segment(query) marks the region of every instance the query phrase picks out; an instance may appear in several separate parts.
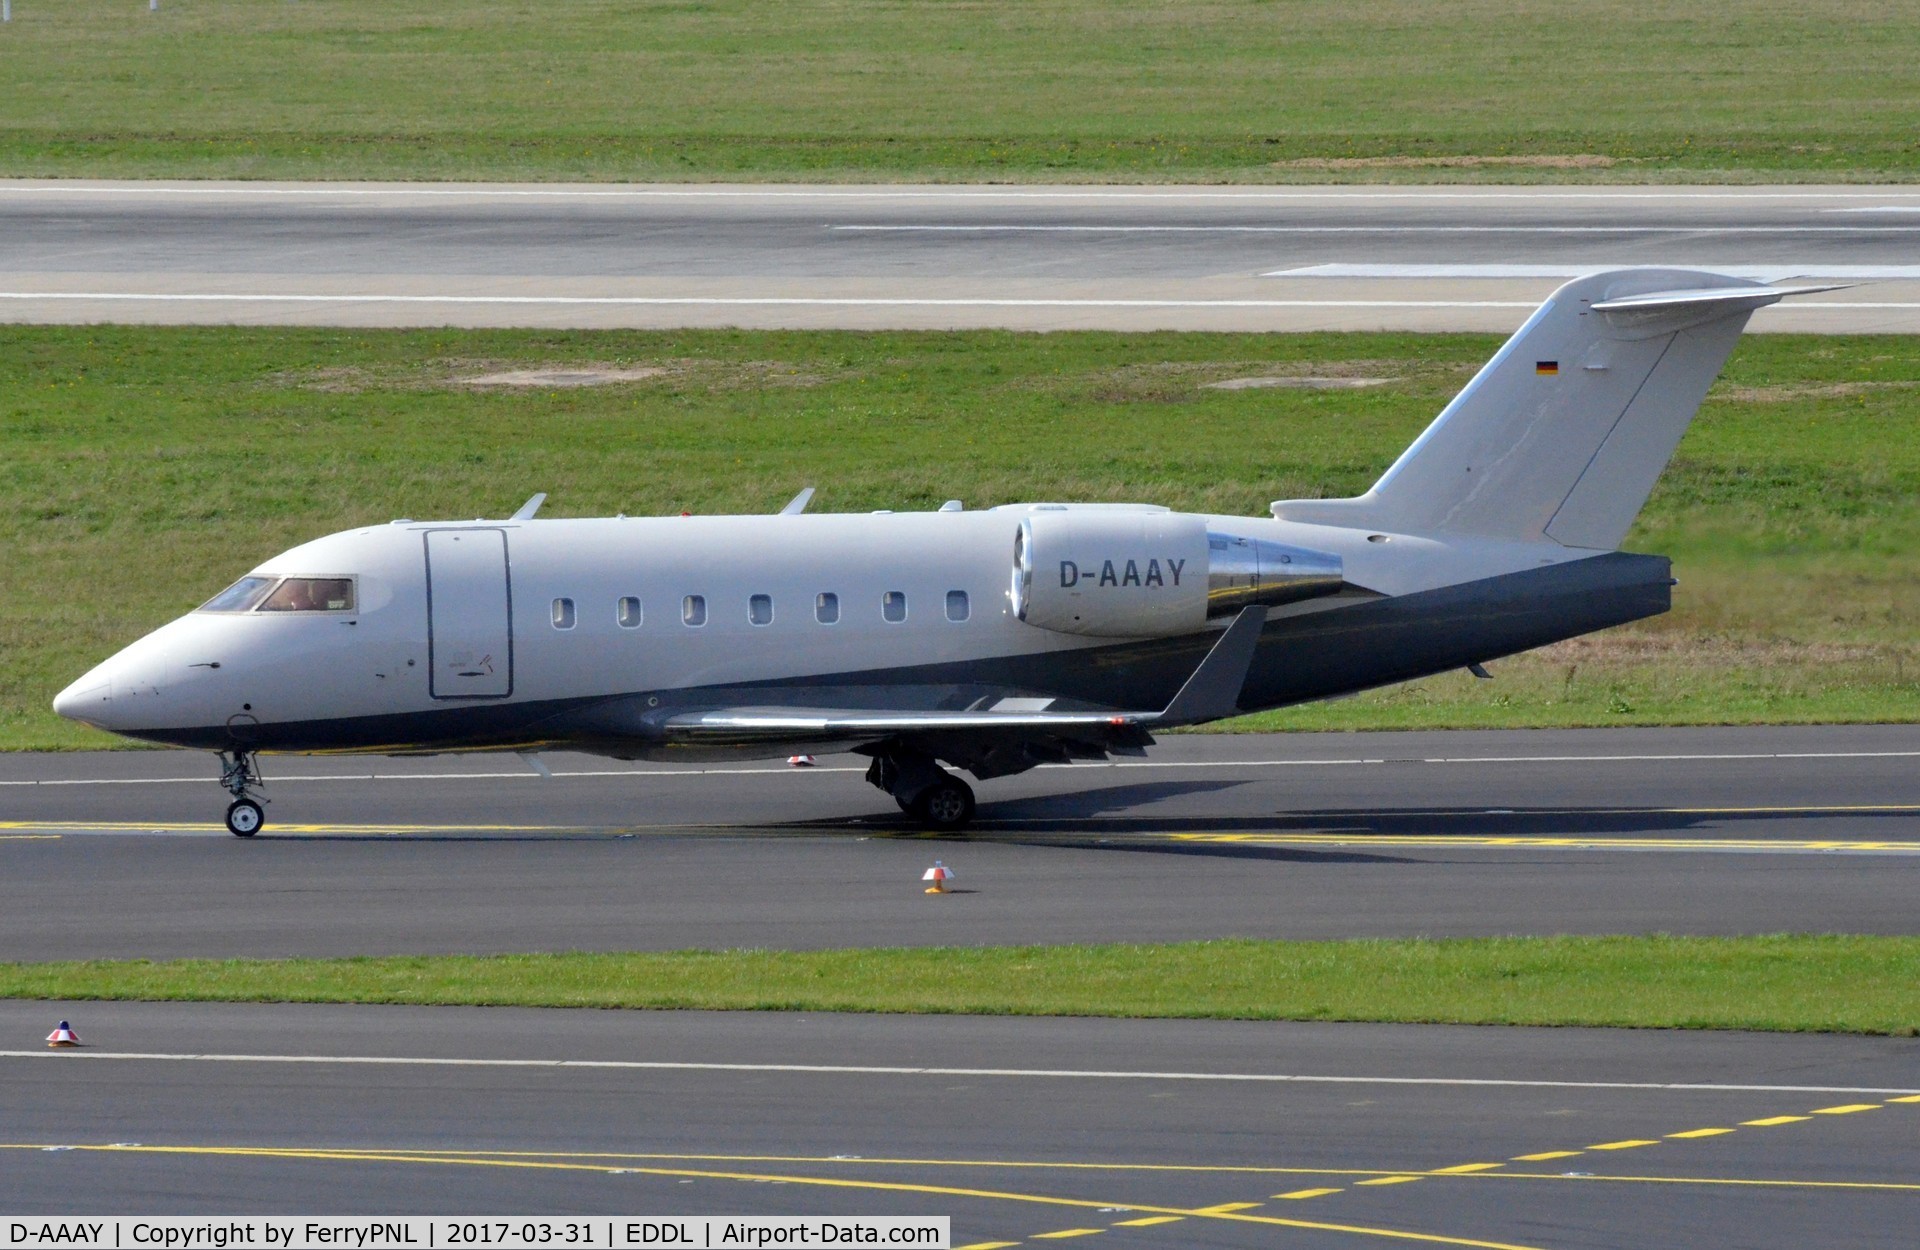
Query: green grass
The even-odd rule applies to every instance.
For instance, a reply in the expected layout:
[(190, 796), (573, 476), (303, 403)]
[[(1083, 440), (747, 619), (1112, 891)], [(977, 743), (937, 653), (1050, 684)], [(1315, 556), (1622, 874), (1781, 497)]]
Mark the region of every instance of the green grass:
[(0, 965), (0, 998), (367, 1003), (1355, 1021), (1715, 1029), (1920, 1035), (1920, 937), (1790, 936), (1707, 938), (1660, 936), (1289, 942), (1237, 940), (1180, 944), (777, 951), (760, 950), (274, 960), (100, 961)]
[[(1273, 498), (1350, 494), (1365, 489), (1498, 344), (1489, 335), (403, 331), (6, 326), (0, 334), (0, 711), (0, 748), (99, 747), (119, 741), (52, 717), (52, 693), (113, 650), (193, 606), (265, 557), (323, 533), (392, 518), (504, 516), (536, 489), (553, 492), (545, 516), (772, 510), (807, 483), (820, 486), (816, 510), (925, 509), (958, 495), (971, 507), (1034, 499), (1132, 500), (1258, 516)], [(1325, 728), (1920, 720), (1920, 437), (1920, 344), (1908, 337), (1766, 336), (1742, 342), (1627, 544), (1676, 557), (1675, 613), (1496, 665), (1493, 683), (1450, 677), (1255, 718), (1258, 727)], [(461, 386), (454, 379), (500, 367), (585, 363), (664, 367), (662, 377), (607, 388), (502, 392)], [(1359, 391), (1204, 390), (1205, 381), (1277, 372), (1362, 374), (1398, 380)]]
[(1912, 180), (1920, 171), (1920, 8), (1866, 0), (1742, 0), (1720, 5), (1594, 0), (1575, 9), (1545, 0), (1386, 0), (1360, 5), (1318, 0), (978, 0), (972, 3), (883, 0), (561, 0), (460, 4), (437, 0), (165, 0), (156, 15), (134, 0), (18, 0), (0, 41), (0, 174), (53, 176), (574, 180), (1303, 181), (1350, 180)]

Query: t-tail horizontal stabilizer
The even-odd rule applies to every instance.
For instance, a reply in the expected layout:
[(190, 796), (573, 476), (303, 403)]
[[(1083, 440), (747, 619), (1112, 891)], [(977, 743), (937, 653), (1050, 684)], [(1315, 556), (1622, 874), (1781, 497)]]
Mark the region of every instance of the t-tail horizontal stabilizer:
[(1570, 548), (1613, 550), (1622, 541), (1754, 310), (1793, 296), (1836, 287), (1774, 288), (1712, 272), (1634, 268), (1594, 274), (1565, 284), (1534, 313), (1366, 494), (1354, 499), (1279, 501), (1271, 509), (1282, 520), (1419, 535), (1481, 537), (1511, 541), (1551, 541)]

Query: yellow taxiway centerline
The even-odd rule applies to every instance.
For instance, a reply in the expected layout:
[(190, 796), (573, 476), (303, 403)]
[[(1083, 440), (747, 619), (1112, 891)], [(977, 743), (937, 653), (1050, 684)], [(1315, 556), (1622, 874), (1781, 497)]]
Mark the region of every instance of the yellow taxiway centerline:
[(1920, 840), (1802, 840), (1735, 838), (1660, 838), (1561, 835), (1405, 834), (1342, 833), (1316, 834), (1187, 832), (1162, 835), (1180, 842), (1261, 846), (1306, 846), (1537, 849), (1541, 848), (1607, 850), (1614, 849), (1684, 851), (1782, 851), (1805, 852), (1850, 851), (1920, 853)]
[(1548, 1173), (1505, 1171), (1470, 1175), (1464, 1179), (1493, 1180), (1507, 1179), (1594, 1182), (1742, 1187), (1910, 1192), (1920, 1191), (1920, 1182), (1866, 1181), (1859, 1182), (1791, 1179), (1593, 1174), (1573, 1176), (1563, 1173)]
[[(1540, 1250), (1536, 1247), (1388, 1228), (1291, 1219), (1211, 1208), (1184, 1208), (935, 1185), (793, 1175), (644, 1167), (618, 1170), (628, 1173), (672, 1178), (734, 1180), (909, 1193), (1096, 1210), (1124, 1208), (1131, 1213), (1205, 1219), (1339, 1233), (1401, 1241), (1473, 1248), (1477, 1250)], [(188, 1155), (352, 1162), (380, 1162), (606, 1173), (616, 1170), (607, 1166), (508, 1158), (441, 1155), (436, 1152), (403, 1152), (243, 1147), (71, 1145), (63, 1149), (98, 1153)], [(5, 1144), (0, 1150), (43, 1150), (61, 1148), (49, 1145)]]
[[(598, 831), (605, 827), (507, 824), (467, 824), (427, 825), (379, 824), (354, 825), (333, 824), (274, 824), (271, 833), (394, 835), (412, 833), (514, 833), (581, 832)], [(223, 824), (210, 822), (44, 821), (0, 821), (0, 830), (46, 830), (144, 833), (228, 833)]]

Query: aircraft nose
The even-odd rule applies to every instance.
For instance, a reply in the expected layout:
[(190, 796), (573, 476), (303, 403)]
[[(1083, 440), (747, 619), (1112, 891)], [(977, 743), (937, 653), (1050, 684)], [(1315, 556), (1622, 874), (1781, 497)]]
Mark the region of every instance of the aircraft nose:
[(53, 710), (64, 718), (97, 724), (105, 719), (111, 707), (112, 686), (109, 680), (95, 670), (69, 685), (54, 697)]

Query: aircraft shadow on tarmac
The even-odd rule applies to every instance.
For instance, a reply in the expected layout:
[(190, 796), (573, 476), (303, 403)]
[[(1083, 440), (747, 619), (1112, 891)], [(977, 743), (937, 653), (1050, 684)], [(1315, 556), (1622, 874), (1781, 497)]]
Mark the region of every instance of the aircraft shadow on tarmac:
[(1168, 799), (1226, 791), (1248, 783), (1238, 780), (1197, 780), (1138, 783), (1085, 790), (1072, 793), (1001, 801), (980, 806), (975, 825), (965, 833), (931, 834), (914, 829), (908, 821), (882, 818), (872, 822), (878, 826), (899, 825), (901, 834), (942, 840), (1009, 843), (1077, 849), (1105, 849), (1220, 858), (1323, 862), (1418, 862), (1418, 856), (1370, 853), (1346, 848), (1300, 848), (1214, 842), (1167, 841), (1168, 832), (1272, 832), (1276, 825), (1271, 817), (1192, 818), (1107, 815), (1128, 812)]
[[(1883, 809), (1814, 810), (1789, 808), (1744, 810), (1558, 806), (1489, 809), (1478, 807), (1361, 808), (1282, 811), (1256, 816), (1190, 816), (1102, 815), (1170, 795), (1175, 782), (1167, 786), (1126, 786), (1107, 791), (980, 805), (977, 824), (998, 831), (1019, 828), (1037, 832), (1194, 833), (1329, 833), (1409, 837), (1571, 837), (1657, 835), (1709, 829), (1731, 840), (1765, 836), (1768, 826), (1789, 821), (1811, 826), (1834, 821), (1896, 820), (1911, 825), (1917, 818), (1913, 810)], [(1180, 792), (1226, 788), (1222, 785), (1180, 786)]]
[[(985, 840), (1244, 858), (1416, 863), (1428, 857), (1397, 845), (1364, 850), (1367, 838), (1419, 838), (1440, 844), (1457, 837), (1465, 849), (1495, 838), (1633, 839), (1688, 836), (1694, 842), (1748, 842), (1778, 835), (1781, 822), (1799, 824), (1795, 840), (1824, 838), (1819, 826), (1842, 819), (1856, 826), (1844, 840), (1871, 840), (1877, 835), (1856, 828), (1863, 821), (1898, 820), (1911, 827), (1915, 813), (1896, 809), (1809, 810), (1792, 808), (1737, 810), (1559, 806), (1503, 809), (1472, 807), (1364, 808), (1282, 811), (1260, 816), (1156, 816), (1122, 814), (1167, 798), (1225, 790), (1243, 782), (1147, 783), (981, 805), (975, 826), (966, 833), (942, 836), (958, 840)], [(1320, 835), (1352, 840), (1353, 845), (1317, 847), (1263, 845), (1257, 842), (1178, 840), (1172, 835)], [(875, 818), (871, 825), (911, 828), (905, 820)]]

